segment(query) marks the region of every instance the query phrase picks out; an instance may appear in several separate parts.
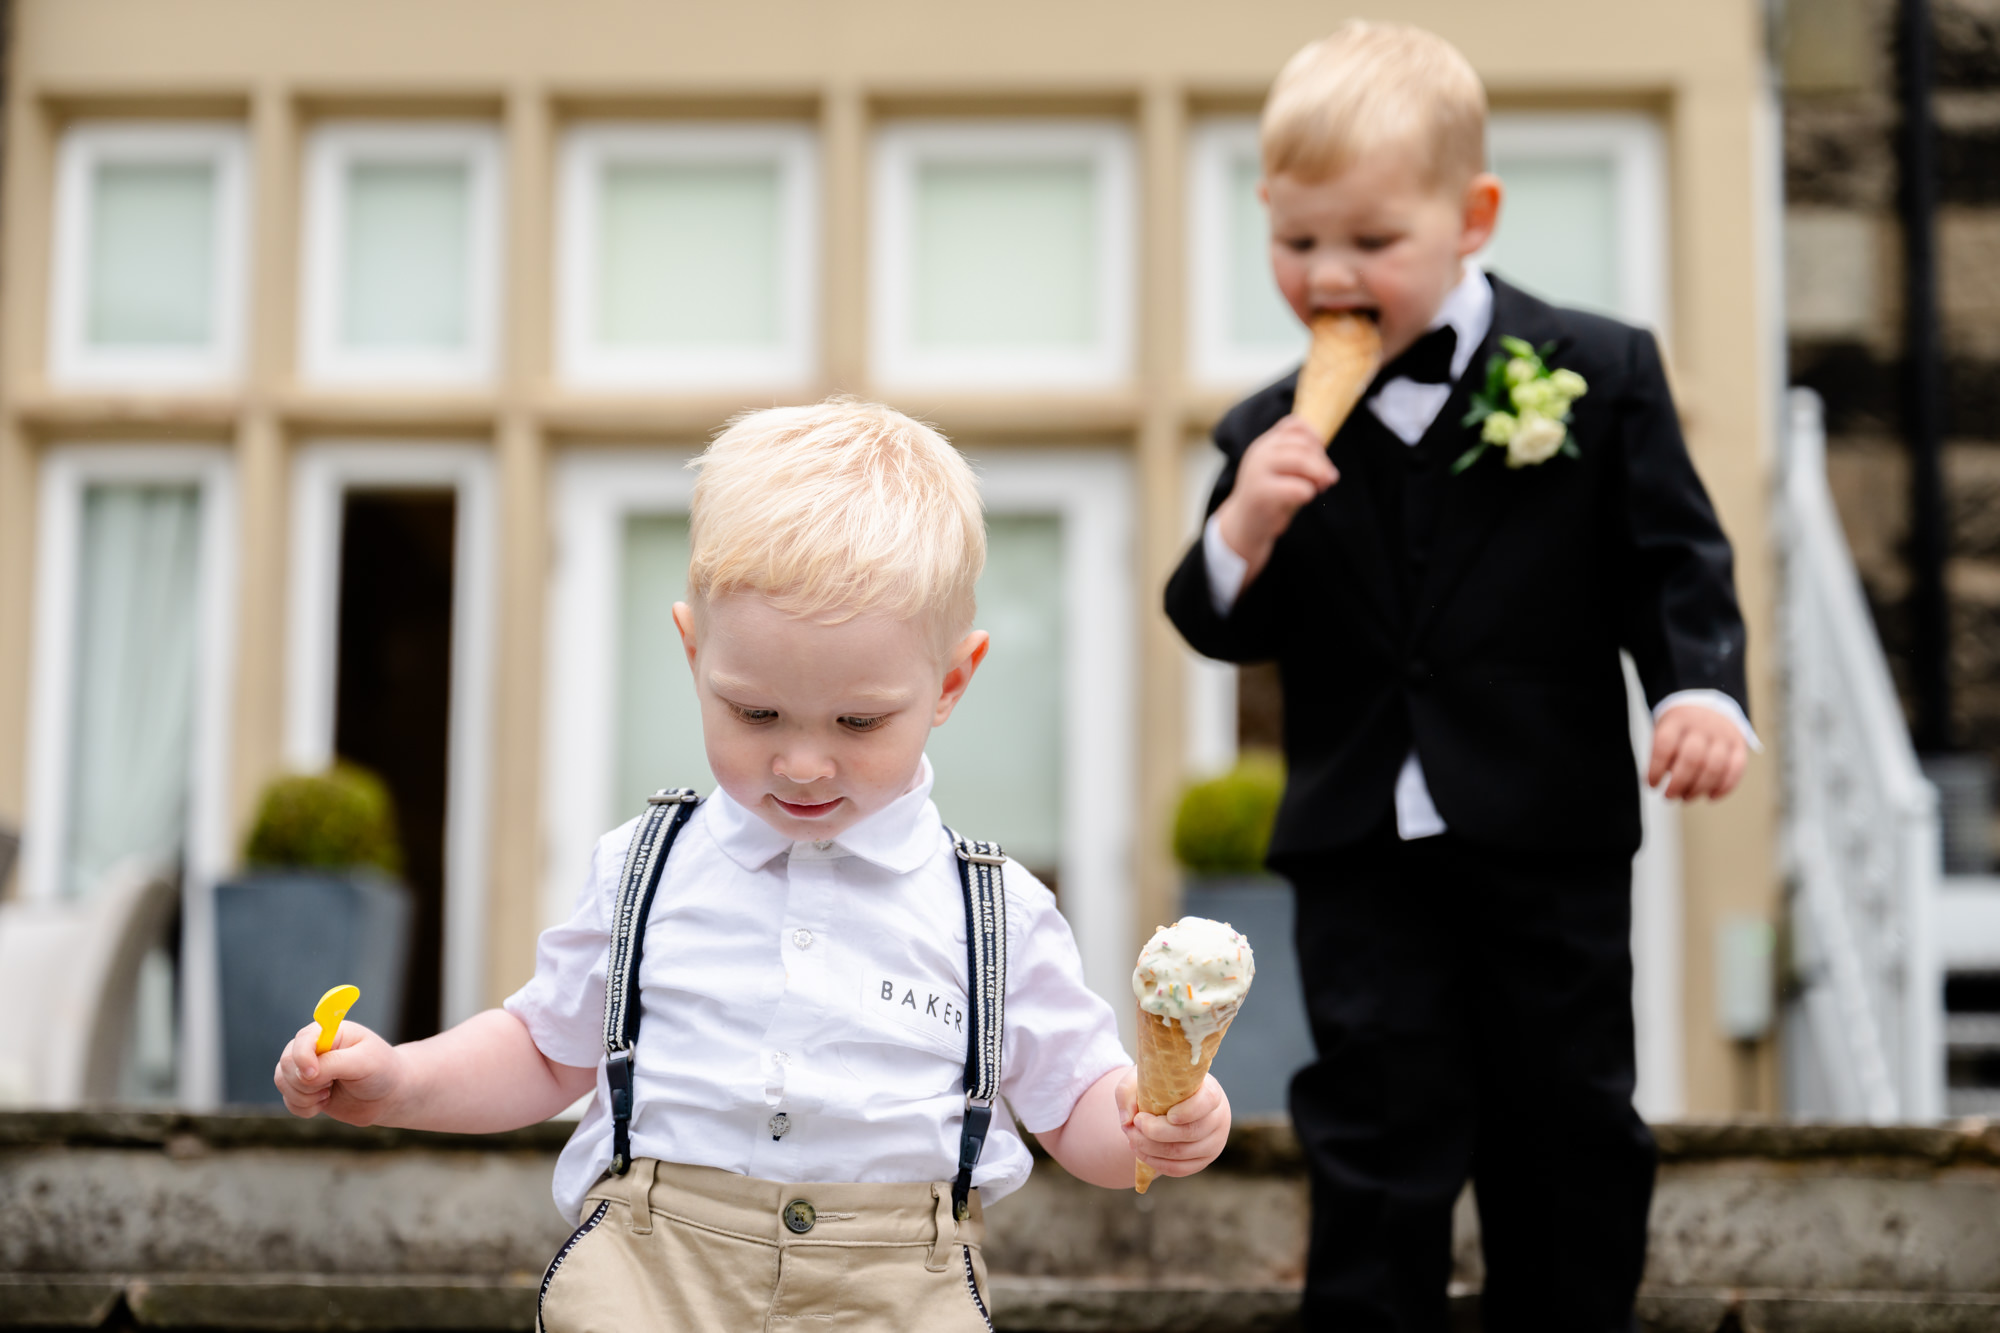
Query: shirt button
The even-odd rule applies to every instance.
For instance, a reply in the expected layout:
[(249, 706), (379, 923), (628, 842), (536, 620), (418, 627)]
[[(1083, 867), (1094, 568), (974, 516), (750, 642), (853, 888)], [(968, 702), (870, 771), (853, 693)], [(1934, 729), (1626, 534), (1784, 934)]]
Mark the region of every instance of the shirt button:
[(791, 938), (796, 948), (803, 950), (810, 948), (814, 941), (814, 934), (809, 929), (801, 928), (793, 932)]
[(771, 1116), (767, 1122), (767, 1126), (774, 1140), (780, 1139), (788, 1132), (792, 1125), (788, 1113), (780, 1112)]
[(783, 1051), (778, 1051), (773, 1054), (773, 1059), (776, 1064), (782, 1066), (788, 1066), (790, 1061), (790, 1057), (788, 1053)]
[(823, 852), (829, 850), (833, 844), (831, 839), (822, 839), (813, 841), (813, 845), (816, 850)]

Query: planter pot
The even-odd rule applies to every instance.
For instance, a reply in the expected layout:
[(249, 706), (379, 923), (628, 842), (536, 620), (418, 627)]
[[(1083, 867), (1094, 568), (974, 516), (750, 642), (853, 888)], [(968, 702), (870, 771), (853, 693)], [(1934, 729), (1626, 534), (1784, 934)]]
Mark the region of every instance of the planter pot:
[(279, 1103), (271, 1072), (283, 1048), (311, 1018), (314, 1005), (329, 987), (347, 982), (358, 986), (362, 995), (348, 1016), (393, 1041), (398, 1039), (409, 943), (411, 908), (407, 891), (394, 881), (369, 872), (275, 871), (254, 873), (217, 886), (215, 896), (222, 1015), (224, 1101), (234, 1104)]
[(1233, 1114), (1239, 1116), (1284, 1114), (1288, 1109), (1288, 1086), (1293, 1073), (1315, 1059), (1293, 943), (1294, 895), (1285, 880), (1267, 875), (1218, 876), (1190, 874), (1183, 883), (1182, 913), (1226, 922), (1251, 941), (1257, 968), (1253, 986), (1218, 1053), (1211, 1071), (1228, 1092)]

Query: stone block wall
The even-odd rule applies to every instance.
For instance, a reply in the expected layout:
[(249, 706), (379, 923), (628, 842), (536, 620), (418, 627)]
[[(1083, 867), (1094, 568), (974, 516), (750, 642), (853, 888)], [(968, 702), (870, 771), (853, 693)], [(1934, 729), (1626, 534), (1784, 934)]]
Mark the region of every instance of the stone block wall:
[[(1906, 692), (1909, 643), (1908, 468), (1902, 437), (1902, 237), (1898, 206), (1899, 173), (1896, 0), (1785, 0), (1780, 39), (1784, 85), (1787, 311), (1792, 382), (1814, 388), (1826, 399), (1830, 471), (1847, 533), (1891, 661)], [(2000, 0), (1932, 0), (1936, 36), (1934, 109), (1939, 167), (1938, 266), (1944, 357), (1944, 450), (1954, 727), (1959, 744), (2000, 757)]]

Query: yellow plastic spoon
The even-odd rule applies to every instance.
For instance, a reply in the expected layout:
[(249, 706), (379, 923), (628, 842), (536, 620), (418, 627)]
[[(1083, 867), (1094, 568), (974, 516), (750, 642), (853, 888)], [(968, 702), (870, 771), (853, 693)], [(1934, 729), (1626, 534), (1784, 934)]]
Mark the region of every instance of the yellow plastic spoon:
[(322, 1029), (315, 1045), (316, 1054), (325, 1054), (333, 1048), (340, 1024), (360, 995), (358, 988), (350, 984), (342, 984), (329, 989), (316, 1004), (312, 1016)]

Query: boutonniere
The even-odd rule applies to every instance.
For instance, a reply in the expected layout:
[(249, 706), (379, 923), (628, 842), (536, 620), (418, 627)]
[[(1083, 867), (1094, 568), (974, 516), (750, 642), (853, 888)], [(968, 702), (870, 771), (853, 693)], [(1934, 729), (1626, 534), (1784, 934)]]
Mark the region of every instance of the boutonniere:
[(1490, 446), (1505, 449), (1507, 467), (1516, 469), (1542, 463), (1559, 453), (1572, 458), (1580, 454), (1568, 431), (1573, 401), (1588, 391), (1584, 378), (1570, 369), (1550, 370), (1543, 359), (1553, 350), (1553, 342), (1538, 350), (1520, 338), (1504, 336), (1499, 340), (1504, 352), (1489, 359), (1484, 389), (1475, 394), (1463, 425), (1480, 429), (1480, 441), (1458, 458), (1450, 470), (1454, 476), (1473, 465)]

